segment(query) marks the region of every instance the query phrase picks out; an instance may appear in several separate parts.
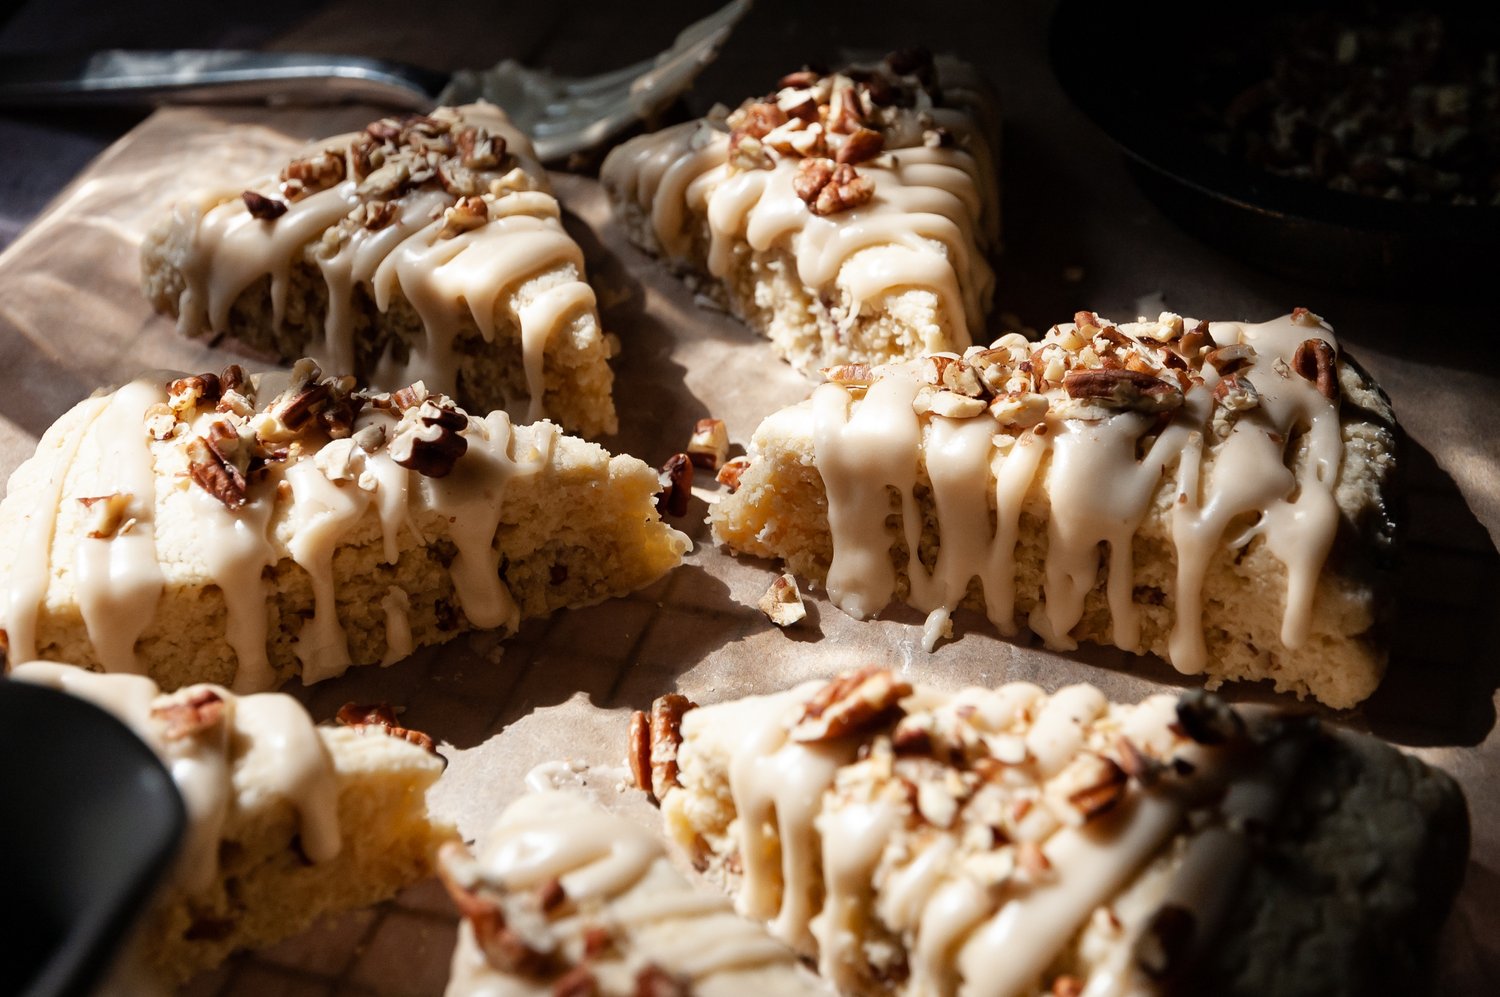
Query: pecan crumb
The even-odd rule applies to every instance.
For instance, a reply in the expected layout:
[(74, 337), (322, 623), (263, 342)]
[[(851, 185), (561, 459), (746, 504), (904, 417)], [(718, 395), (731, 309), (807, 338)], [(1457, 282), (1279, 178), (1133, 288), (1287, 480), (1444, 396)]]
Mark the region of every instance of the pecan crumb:
[(175, 701), (153, 705), (150, 711), (152, 718), (164, 723), (163, 736), (170, 741), (197, 735), (216, 726), (223, 720), (225, 705), (221, 696), (210, 688), (200, 688)]
[(241, 195), (247, 209), (251, 216), (261, 220), (270, 221), (280, 217), (289, 209), (284, 201), (268, 197), (251, 190), (245, 190)]
[(722, 420), (714, 418), (705, 418), (697, 421), (686, 451), (694, 465), (714, 472), (724, 464), (728, 457), (729, 441), (726, 426)]
[(910, 684), (895, 678), (888, 670), (872, 665), (861, 669), (838, 676), (814, 694), (805, 707), (802, 716), (792, 727), (790, 735), (793, 740), (805, 742), (820, 742), (867, 731), (900, 717), (899, 701), (913, 691)]
[(806, 611), (801, 594), (794, 576), (789, 573), (784, 573), (775, 578), (758, 603), (759, 608), (773, 623), (780, 627), (787, 627), (805, 618)]
[(656, 503), (659, 511), (677, 518), (687, 514), (693, 479), (693, 463), (688, 454), (678, 453), (669, 458), (658, 473), (661, 490), (657, 497)]
[(226, 462), (202, 436), (194, 436), (187, 441), (185, 448), (188, 461), (188, 470), (191, 480), (221, 502), (232, 511), (243, 507), (247, 500), (247, 484), (245, 478), (234, 464)]
[(1291, 366), (1298, 375), (1315, 383), (1319, 392), (1330, 401), (1338, 402), (1340, 390), (1337, 373), (1336, 354), (1332, 346), (1324, 339), (1309, 339), (1302, 342), (1295, 351)]
[(741, 479), (751, 462), (749, 457), (737, 457), (722, 465), (716, 476), (716, 481), (724, 485), (732, 493), (739, 488)]

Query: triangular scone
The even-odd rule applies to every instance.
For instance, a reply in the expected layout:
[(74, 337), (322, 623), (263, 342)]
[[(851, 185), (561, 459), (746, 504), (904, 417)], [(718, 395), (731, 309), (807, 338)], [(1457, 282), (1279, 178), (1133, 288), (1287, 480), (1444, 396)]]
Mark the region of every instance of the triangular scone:
[(985, 255), (996, 246), (998, 198), (991, 137), (978, 121), (972, 70), (915, 52), (895, 53), (883, 63), (825, 75), (806, 70), (786, 76), (772, 95), (748, 100), (732, 113), (638, 137), (610, 152), (600, 175), (632, 240), (703, 280), (705, 289), (772, 342), (775, 351), (807, 374), (832, 363), (882, 360), (966, 347), (983, 333), (994, 279)]
[(772, 932), (818, 962), (820, 973), (847, 994), (989, 997), (1114, 994), (1330, 995), (1422, 992), (1438, 931), (1467, 865), (1467, 817), (1462, 795), (1451, 777), (1377, 740), (1264, 708), (1235, 709), (1202, 691), (1114, 706), (1095, 688), (1077, 684), (1050, 695), (1025, 682), (945, 693), (873, 667), (782, 693), (695, 708), (680, 696), (666, 697), (632, 723), (631, 755), (640, 782), (659, 796), (668, 832), (734, 892), (740, 912), (770, 921)]
[(503, 411), (475, 418), (419, 384), (387, 395), (351, 392), (352, 378), (324, 377), (311, 361), (299, 361), (292, 373), (248, 377), (235, 365), (218, 375), (155, 374), (80, 403), (45, 433), (34, 456), (15, 471), (0, 510), (0, 611), (12, 661), (46, 656), (109, 671), (146, 672), (167, 689), (207, 680), (251, 692), (275, 686), (296, 674), (308, 684), (341, 674), (351, 664), (387, 663), (473, 628), (517, 628), (520, 620), (621, 595), (649, 584), (677, 564), (690, 541), (660, 521), (655, 505), (658, 474), (638, 460), (565, 435), (549, 422), (514, 427)]
[(144, 292), (158, 310), (173, 315), (184, 334), (228, 333), (246, 345), (286, 360), (312, 355), (330, 369), (354, 372), (362, 382), (393, 390), (420, 379), (474, 411), (504, 408), (519, 422), (548, 418), (587, 437), (613, 433), (617, 427), (608, 360), (614, 345), (601, 329), (581, 250), (561, 224), (559, 205), (526, 137), (494, 105), (477, 104), (373, 123), (365, 131), (316, 143), (277, 175), (251, 181), (249, 187), (220, 188), (180, 203), (146, 239), (142, 254)]
[(1176, 315), (1116, 326), (1086, 311), (1033, 344), (1014, 334), (991, 346), (884, 367), (834, 368), (809, 401), (768, 417), (755, 434), (748, 463), (728, 465), (739, 488), (710, 510), (715, 537), (739, 551), (784, 559), (797, 574), (825, 582), (832, 603), (862, 619), (899, 600), (929, 614), (925, 643), (931, 649), (960, 605), (982, 610), (1008, 636), (1024, 622), (1053, 648), (1070, 649), (1081, 639), (1160, 655), (1185, 673), (1206, 675), (1212, 688), (1225, 679), (1271, 679), (1278, 687), (1345, 709), (1371, 695), (1387, 658), (1380, 623), (1393, 531), (1386, 499), (1394, 464), (1394, 422), (1387, 400), (1340, 352), (1329, 326), (1302, 310), (1265, 324), (1186, 322)]
[(695, 888), (673, 867), (659, 838), (628, 819), (607, 813), (577, 794), (554, 790), (525, 796), (510, 805), (476, 848), (477, 858), (457, 843), (444, 848), (440, 871), (464, 919), (446, 992), (449, 997), (472, 995), (635, 997), (743, 997), (756, 994), (793, 996), (827, 994), (786, 945), (770, 937), (763, 927), (734, 913), (726, 898)]
[(177, 859), (139, 924), (119, 968), (120, 993), (152, 992), (138, 974), (175, 983), (213, 966), (238, 949), (265, 946), (303, 930), (321, 915), (376, 903), (431, 874), (439, 846), (455, 837), (454, 829), (429, 817), (424, 796), (446, 765), (425, 734), (396, 727), (386, 708), (345, 709), (346, 726), (317, 728), (299, 702), (278, 692), (238, 696), (217, 685), (195, 685), (167, 695), (143, 675), (101, 675), (68, 665), (32, 661), (12, 669), (11, 678), (56, 688), (91, 701), (117, 715), (163, 759), (185, 801), (188, 823)]

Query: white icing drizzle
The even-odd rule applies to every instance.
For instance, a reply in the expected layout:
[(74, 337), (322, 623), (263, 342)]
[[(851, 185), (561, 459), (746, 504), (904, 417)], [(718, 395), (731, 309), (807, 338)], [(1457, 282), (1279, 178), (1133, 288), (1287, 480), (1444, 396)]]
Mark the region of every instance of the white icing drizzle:
[[(1185, 773), (1146, 783), (1130, 780), (1114, 808), (1081, 824), (1051, 822), (976, 847), (972, 824), (943, 830), (913, 816), (914, 798), (879, 755), (890, 750), (868, 733), (817, 745), (790, 741), (788, 730), (822, 683), (810, 683), (788, 692), (696, 709), (686, 714), (678, 757), (685, 789), (672, 789), (663, 803), (670, 827), (693, 826), (702, 813), (691, 795), (713, 793), (711, 812), (731, 803), (727, 838), (711, 837), (718, 859), (738, 858), (737, 905), (745, 913), (771, 921), (772, 931), (818, 961), (821, 974), (844, 992), (866, 992), (872, 952), (888, 952), (894, 934), (905, 952), (903, 993), (999, 997), (1036, 993), (1094, 911), (1133, 889), (1131, 922), (1084, 981), (1089, 997), (1120, 997), (1157, 992), (1130, 955), (1143, 923), (1166, 902), (1193, 911), (1201, 931), (1213, 928), (1227, 907), (1248, 852), (1239, 824), (1274, 817), (1304, 741), (1274, 732), (1263, 747), (1248, 741), (1235, 750), (1204, 748), (1174, 733), (1177, 698), (1158, 695), (1134, 707), (1113, 707), (1091, 686), (1071, 686), (1049, 697), (1026, 683), (945, 695), (921, 687), (904, 701), (909, 714), (947, 712), (998, 738), (1024, 736), (1025, 756), (991, 779), (1041, 809), (1051, 781), (1122, 734), (1149, 757), (1185, 761)], [(974, 855), (1009, 848), (1012, 842), (1035, 843), (1048, 863), (1046, 872), (987, 883), (972, 873)], [(1204, 834), (1187, 830), (1190, 808), (1203, 818)], [(1167, 855), (1166, 876), (1145, 873)]]
[[(495, 197), (488, 224), (443, 238), (444, 213), (458, 198), (440, 189), (420, 188), (395, 199), (397, 214), (389, 224), (374, 230), (358, 227), (332, 251), (304, 252), (362, 202), (347, 150), (355, 135), (337, 136), (315, 146), (345, 155), (348, 180), (287, 203), (287, 212), (270, 223), (251, 216), (240, 197), (217, 195), (175, 209), (175, 223), (193, 229), (192, 252), (180, 266), (186, 283), (179, 300), (178, 329), (186, 334), (227, 330), (233, 303), (259, 279), (270, 276), (274, 324), (282, 324), (293, 267), (306, 260), (318, 266), (329, 290), (322, 341), (306, 347), (327, 370), (355, 370), (355, 293), (365, 287), (382, 313), (389, 310), (398, 293), (410, 303), (423, 322), (426, 338), (413, 343), (404, 360), (388, 350), (372, 371), (362, 372), (372, 384), (392, 390), (422, 379), (432, 390), (453, 394), (459, 369), (452, 342), (469, 320), (488, 344), (496, 341), (498, 315), (505, 314), (518, 327), (529, 402), (514, 410), (529, 422), (545, 417), (543, 359), (548, 343), (580, 313), (595, 311), (593, 292), (585, 282), (582, 252), (560, 223), (560, 210), (527, 138), (495, 106), (475, 103), (457, 110), (464, 122), (502, 137), (526, 176), (522, 189), (504, 189)], [(570, 264), (574, 275), (545, 293), (547, 305), (532, 296), (515, 297), (526, 281)], [(278, 198), (274, 177), (250, 185)]]
[[(331, 756), (304, 708), (289, 696), (274, 693), (240, 697), (216, 685), (195, 685), (165, 696), (148, 677), (133, 675), (101, 675), (74, 666), (31, 661), (12, 668), (11, 678), (54, 688), (92, 702), (118, 716), (161, 757), (183, 797), (189, 820), (173, 881), (177, 888), (190, 893), (206, 890), (218, 874), (218, 850), (226, 823), (240, 805), (240, 795), (287, 799), (297, 811), (301, 849), (310, 862), (330, 861), (341, 849), (337, 808), (338, 786)], [(162, 720), (153, 716), (153, 709), (171, 706), (208, 691), (223, 700), (223, 721), (202, 732), (184, 737), (167, 738)]]
[(783, 247), (794, 257), (798, 279), (810, 289), (844, 291), (850, 299), (850, 315), (887, 292), (911, 286), (935, 292), (951, 325), (951, 338), (928, 343), (932, 349), (964, 347), (984, 324), (984, 304), (994, 278), (981, 250), (980, 219), (994, 210), (981, 193), (989, 189), (980, 164), (968, 151), (956, 148), (901, 148), (857, 167), (874, 185), (874, 198), (865, 205), (824, 217), (814, 215), (792, 187), (799, 167), (795, 158), (780, 158), (771, 169), (733, 171), (728, 164), (729, 135), (694, 121), (632, 140), (611, 152), (601, 172), (603, 183), (649, 210), (653, 232), (668, 257), (689, 259), (695, 233), (688, 219), (706, 218), (708, 235), (707, 264), (710, 275), (725, 278), (734, 262), (733, 247), (742, 241), (758, 252)]
[[(933, 569), (908, 556), (909, 605), (933, 615), (926, 644), (931, 650), (947, 614), (957, 608), (977, 578), (989, 617), (1006, 635), (1015, 633), (1016, 551), (1021, 510), (1038, 482), (1045, 488), (1048, 518), (1044, 594), (1027, 622), (1053, 648), (1068, 649), (1100, 569), (1101, 546), (1108, 549), (1106, 596), (1116, 646), (1141, 652), (1140, 614), (1133, 593), (1132, 541), (1165, 476), (1175, 467), (1180, 496), (1169, 515), (1176, 552), (1175, 620), (1167, 655), (1180, 672), (1196, 674), (1205, 668), (1207, 651), (1202, 628), (1202, 585), (1212, 556), (1226, 545), (1238, 547), (1260, 534), (1289, 571), (1281, 641), (1294, 650), (1307, 640), (1317, 579), (1333, 540), (1339, 512), (1333, 496), (1342, 453), (1338, 408), (1304, 378), (1272, 369), (1308, 338), (1336, 342), (1326, 325), (1307, 326), (1287, 317), (1257, 325), (1218, 322), (1209, 328), (1218, 345), (1249, 343), (1258, 355), (1244, 373), (1260, 392), (1260, 408), (1237, 418), (1207, 459), (1203, 439), (1213, 432), (1215, 370), (1207, 365), (1171, 422), (1157, 432), (1153, 417), (1129, 410), (1091, 421), (1068, 417), (1055, 406), (1043, 422), (997, 447), (991, 441), (1000, 429), (989, 416), (961, 419), (918, 415), (912, 405), (920, 386), (911, 367), (891, 366), (860, 398), (846, 384), (824, 383), (804, 409), (826, 491), (833, 552), (827, 587), (832, 603), (859, 619), (875, 614), (893, 601), (898, 577), (891, 561), (890, 492), (899, 497), (900, 535), (908, 552), (918, 550), (922, 526), (915, 488), (924, 477), (930, 486), (940, 547)], [(1309, 459), (1297, 470), (1288, 467), (1284, 442), (1305, 427)], [(1229, 526), (1249, 513), (1259, 517), (1247, 530), (1228, 537)], [(1144, 455), (1136, 454), (1142, 438), (1156, 433)]]
[[(515, 453), (514, 429), (504, 411), (468, 421), (468, 450), (445, 479), (428, 478), (398, 465), (385, 447), (368, 454), (342, 439), (322, 448), (350, 446), (349, 470), (341, 471), (309, 451), (269, 465), (249, 485), (246, 505), (232, 511), (204, 490), (186, 482), (181, 438), (151, 443), (144, 425), (145, 408), (166, 398), (162, 386), (180, 374), (162, 373), (142, 377), (111, 395), (82, 402), (81, 423), (54, 453), (44, 493), (33, 510), (6, 585), (5, 624), (15, 661), (36, 655), (35, 623), (54, 571), (53, 554), (60, 504), (81, 495), (128, 491), (134, 525), (107, 539), (78, 538), (74, 587), (101, 667), (107, 671), (141, 671), (134, 644), (155, 621), (163, 575), (155, 536), (169, 524), (160, 520), (158, 503), (173, 503), (172, 516), (191, 518), (198, 570), (225, 595), (225, 637), (238, 659), (233, 688), (240, 694), (270, 688), (277, 680), (269, 662), (265, 570), (288, 557), (307, 573), (314, 596), (314, 612), (297, 634), (295, 648), (306, 684), (343, 674), (350, 663), (347, 635), (338, 614), (333, 558), (342, 540), (374, 513), (379, 519), (386, 561), (395, 562), (401, 529), (416, 531), (416, 518), (436, 511), (450, 521), (447, 533), (457, 549), (451, 568), (458, 605), (475, 627), (517, 627), (520, 612), (500, 576), (495, 537), (509, 480), (548, 468), (560, 430), (548, 422), (535, 426), (527, 453)], [(404, 592), (398, 601), (390, 593), (380, 602), (386, 614), (387, 664), (410, 652), (412, 639)], [(367, 406), (355, 423), (356, 432), (372, 425), (390, 432), (396, 416)], [(205, 410), (190, 422), (190, 432), (202, 432), (214, 414)], [(87, 516), (71, 520), (80, 532), (88, 528)], [(274, 380), (260, 388), (266, 398), (275, 392)]]
[(106, 671), (142, 672), (135, 651), (135, 642), (151, 619), (165, 581), (155, 551), (155, 482), (146, 435), (139, 431), (147, 407), (165, 400), (166, 392), (161, 386), (136, 381), (117, 392), (90, 429), (102, 468), (118, 468), (118, 492), (130, 498), (126, 521), (134, 524), (107, 538), (82, 537), (77, 548), (75, 574), (80, 608), (92, 642)]
[[(577, 794), (559, 789), (529, 793), (510, 806), (480, 843), (473, 861), (445, 857), (449, 875), (482, 897), (493, 890), (505, 911), (507, 894), (529, 894), (556, 879), (570, 905), (532, 929), (532, 941), (545, 937), (568, 962), (580, 961), (584, 933), (592, 926), (608, 928), (615, 938), (611, 949), (586, 961), (603, 994), (634, 993), (634, 976), (648, 964), (691, 982), (695, 995), (740, 995), (749, 984), (773, 988), (766, 992), (799, 994), (821, 992), (798, 967), (795, 955), (754, 923), (735, 915), (723, 897), (693, 889), (670, 864), (660, 839), (632, 821), (602, 811)], [(475, 941), (471, 924), (464, 922), (447, 994), (551, 994), (552, 981), (505, 973), (488, 963)]]

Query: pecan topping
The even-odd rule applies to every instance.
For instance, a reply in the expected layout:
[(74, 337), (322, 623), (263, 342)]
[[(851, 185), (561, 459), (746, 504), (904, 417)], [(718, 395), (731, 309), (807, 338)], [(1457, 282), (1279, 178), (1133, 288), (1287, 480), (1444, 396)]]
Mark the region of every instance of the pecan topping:
[(870, 365), (865, 363), (852, 363), (823, 368), (820, 372), (827, 381), (846, 385), (869, 386), (875, 382), (876, 377)]
[(634, 710), (631, 716), (629, 730), (628, 761), (636, 787), (648, 794), (654, 802), (658, 802), (653, 792), (651, 773), (651, 739), (650, 720), (646, 711)]
[(738, 112), (735, 130), (758, 139), (763, 138), (773, 130), (788, 121), (788, 115), (774, 102), (756, 102)]
[(678, 453), (669, 458), (658, 473), (661, 490), (656, 502), (659, 511), (676, 518), (687, 514), (694, 473), (692, 461), (688, 454)]
[(1336, 354), (1332, 346), (1324, 339), (1307, 339), (1297, 347), (1291, 365), (1293, 370), (1302, 377), (1315, 383), (1319, 392), (1330, 401), (1338, 402), (1340, 392), (1336, 362)]
[(1176, 707), (1177, 721), (1174, 727), (1183, 735), (1197, 743), (1205, 745), (1219, 745), (1240, 738), (1245, 732), (1244, 721), (1231, 706), (1216, 696), (1201, 690), (1191, 690), (1180, 697)]
[(193, 436), (185, 445), (189, 475), (192, 481), (220, 501), (231, 510), (239, 509), (247, 502), (247, 483), (238, 468), (224, 460), (202, 436)]
[(558, 877), (553, 876), (541, 884), (537, 891), (537, 899), (540, 909), (544, 912), (550, 913), (567, 901), (567, 894)]
[(484, 225), (488, 219), (488, 207), (481, 196), (466, 196), (461, 198), (444, 212), (444, 224), (439, 234), (439, 238), (449, 238)]
[(809, 68), (787, 74), (778, 81), (778, 88), (806, 88), (815, 85), (821, 78), (821, 74)]
[(324, 150), (311, 156), (291, 162), (280, 174), (280, 178), (286, 185), (288, 196), (295, 200), (301, 196), (328, 188), (342, 181), (345, 176), (345, 162), (342, 154), (333, 150)]
[(850, 133), (839, 148), (835, 158), (838, 164), (854, 164), (873, 158), (883, 151), (884, 139), (881, 133), (865, 127), (858, 127)]
[(184, 412), (189, 411), (201, 404), (212, 404), (218, 401), (222, 392), (221, 379), (213, 373), (205, 373), (172, 380), (167, 386), (169, 397), (168, 405), (175, 411)]
[(388, 453), (397, 464), (428, 477), (441, 478), (450, 473), (458, 461), (467, 451), (468, 441), (460, 431), (468, 427), (468, 416), (448, 399), (440, 396), (429, 397), (414, 408), (407, 409), (395, 429)]
[(396, 723), (395, 709), (386, 703), (360, 704), (349, 702), (340, 708), (335, 719), (339, 725), (360, 729), (373, 728), (380, 732), (413, 744), (435, 755), (439, 755), (434, 739), (424, 732), (400, 726)]
[(176, 740), (197, 735), (213, 728), (222, 722), (225, 706), (222, 697), (212, 689), (202, 688), (189, 691), (185, 697), (170, 702), (154, 704), (150, 710), (152, 718), (164, 724), (163, 736), (169, 740)]
[(888, 670), (872, 665), (838, 676), (813, 695), (806, 705), (802, 716), (791, 729), (791, 739), (803, 742), (820, 742), (870, 730), (900, 716), (899, 700), (912, 692), (910, 684), (895, 678)]
[(1241, 412), (1253, 409), (1260, 405), (1260, 395), (1248, 377), (1240, 374), (1229, 374), (1219, 380), (1212, 393), (1214, 400), (1224, 408), (1232, 412)]
[(1177, 343), (1177, 350), (1183, 358), (1191, 362), (1206, 348), (1210, 348), (1213, 341), (1209, 333), (1209, 323), (1205, 320), (1198, 322), (1193, 329), (1184, 333)]
[(1056, 790), (1085, 823), (1110, 810), (1122, 800), (1127, 789), (1128, 777), (1123, 769), (1114, 761), (1101, 755), (1087, 753), (1082, 755), (1058, 776)]
[(464, 127), (455, 132), (455, 144), (462, 165), (470, 169), (484, 169), (497, 167), (507, 153), (507, 142), (503, 136), (492, 135), (483, 129), (475, 127)]
[(274, 220), (284, 214), (288, 209), (287, 204), (283, 201), (265, 196), (254, 191), (246, 190), (241, 195), (248, 211), (252, 217), (262, 220), (269, 221)]
[(1062, 381), (1070, 398), (1087, 400), (1113, 408), (1120, 408), (1146, 412), (1160, 412), (1178, 408), (1182, 403), (1182, 393), (1177, 387), (1144, 372), (1120, 368), (1116, 369), (1077, 369), (1067, 372)]
[(654, 800), (660, 801), (669, 789), (680, 786), (677, 759), (678, 751), (682, 743), (681, 727), (683, 716), (697, 705), (686, 697), (673, 693), (658, 698), (652, 705), (649, 721), (650, 745), (650, 794)]
[[(545, 970), (548, 960), (546, 954), (531, 947), (520, 934), (508, 926), (503, 912), (497, 903), (460, 883), (449, 870), (446, 862), (438, 864), (440, 877), (460, 915), (469, 921), (477, 943), (492, 966), (502, 971), (534, 976)], [(450, 848), (462, 852), (462, 846), (451, 844), (444, 847), (444, 854), (450, 854)]]
[(728, 161), (733, 169), (742, 171), (761, 169), (771, 169), (774, 165), (774, 161), (760, 139), (745, 132), (735, 132), (731, 136), (728, 148)]
[(697, 420), (687, 448), (688, 456), (694, 465), (714, 472), (724, 464), (728, 457), (729, 441), (727, 430), (723, 421), (715, 418)]
[(90, 529), (87, 536), (94, 539), (111, 539), (123, 530), (127, 530), (134, 521), (125, 519), (131, 499), (130, 493), (113, 493), (103, 496), (81, 497), (77, 500), (90, 512)]
[(806, 610), (795, 578), (789, 573), (784, 573), (776, 577), (758, 603), (759, 609), (775, 624), (780, 627), (787, 627), (805, 618)]
[(648, 963), (639, 970), (636, 977), (633, 997), (690, 997), (691, 991), (689, 984), (673, 976), (657, 965)]
[(365, 202), (362, 224), (365, 229), (375, 231), (383, 228), (394, 221), (399, 211), (399, 207), (397, 203), (389, 201), (372, 201)]
[(1084, 992), (1084, 982), (1080, 978), (1069, 975), (1061, 975), (1054, 979), (1050, 991), (1051, 997), (1081, 997)]
[(725, 485), (731, 493), (738, 489), (742, 475), (751, 463), (749, 457), (737, 457), (725, 463), (716, 476), (716, 480), (721, 484)]
[(873, 181), (859, 175), (852, 165), (845, 163), (834, 164), (830, 159), (808, 158), (799, 163), (799, 172), (793, 183), (794, 190), (815, 215), (826, 216), (857, 207), (872, 199), (874, 192)]
[(981, 398), (985, 393), (984, 387), (979, 376), (973, 367), (961, 360), (949, 356), (935, 355), (925, 358), (922, 364), (921, 373), (923, 380), (940, 388), (973, 398)]
[(1247, 344), (1232, 344), (1209, 350), (1204, 357), (1204, 363), (1211, 366), (1222, 375), (1234, 374), (1253, 362), (1257, 354), (1253, 347)]
[(578, 965), (557, 979), (553, 986), (553, 997), (596, 997), (600, 993), (598, 981), (586, 965)]

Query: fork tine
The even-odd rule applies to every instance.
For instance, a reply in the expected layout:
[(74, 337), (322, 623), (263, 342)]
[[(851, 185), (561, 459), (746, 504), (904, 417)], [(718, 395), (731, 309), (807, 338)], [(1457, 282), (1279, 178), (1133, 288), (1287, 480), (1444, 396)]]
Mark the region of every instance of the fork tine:
[(725, 38), (727, 29), (744, 16), (751, 6), (751, 0), (733, 0), (713, 13), (685, 27), (676, 37), (672, 46), (655, 56), (616, 70), (570, 82), (561, 88), (565, 96), (587, 96), (628, 84), (668, 61), (675, 61), (683, 55), (718, 48)]

